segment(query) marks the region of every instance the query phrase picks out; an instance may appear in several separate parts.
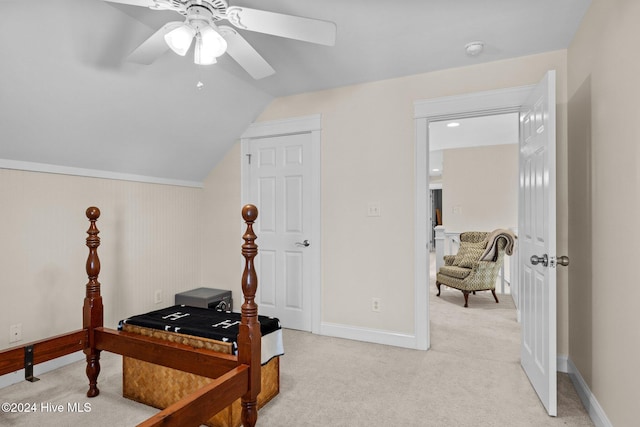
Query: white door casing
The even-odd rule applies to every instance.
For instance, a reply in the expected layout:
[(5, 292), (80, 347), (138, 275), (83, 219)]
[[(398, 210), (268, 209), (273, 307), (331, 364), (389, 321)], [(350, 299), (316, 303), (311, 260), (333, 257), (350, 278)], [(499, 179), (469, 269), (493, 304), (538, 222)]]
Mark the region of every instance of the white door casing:
[(256, 298), (260, 314), (279, 318), (284, 327), (314, 332), (319, 329), (320, 317), (320, 247), (319, 212), (319, 115), (297, 119), (253, 124), (243, 135), (242, 146), (242, 157), (243, 203), (253, 203), (259, 208), (259, 215), (255, 228), (258, 239), (259, 252), (256, 262), (259, 280)]
[(555, 158), (556, 154), (555, 83), (555, 71), (549, 71), (520, 108), (520, 168), (519, 243), (519, 266), (522, 330), (521, 363), (540, 399), (551, 416), (557, 416), (557, 395), (556, 314), (556, 185)]
[(428, 252), (429, 236), (430, 211), (428, 207), (429, 171), (429, 122), (436, 121), (517, 112), (534, 87), (530, 85), (489, 91), (470, 93), (414, 102), (416, 176), (415, 187), (415, 257), (414, 261), (415, 269), (414, 275), (415, 301), (415, 348), (426, 349), (430, 348), (429, 313), (429, 294), (427, 290), (429, 283), (429, 256)]

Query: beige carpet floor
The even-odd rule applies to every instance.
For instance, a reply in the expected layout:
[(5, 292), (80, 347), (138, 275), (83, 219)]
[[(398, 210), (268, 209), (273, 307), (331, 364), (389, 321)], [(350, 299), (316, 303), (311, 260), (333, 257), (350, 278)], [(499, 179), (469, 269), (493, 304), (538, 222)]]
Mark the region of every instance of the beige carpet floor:
[[(510, 296), (504, 295), (498, 305), (487, 291), (470, 297), (470, 308), (463, 308), (462, 293), (445, 288), (442, 297), (435, 297), (435, 286), (430, 286), (432, 349), (426, 352), (321, 336), (290, 330), (284, 330), (286, 355), (281, 358), (281, 393), (259, 412), (258, 427), (319, 426), (360, 426), (364, 427), (431, 426), (591, 426), (591, 422), (566, 374), (558, 374), (558, 417), (548, 417), (519, 364), (520, 330)], [(119, 356), (104, 354), (99, 382), (102, 395), (93, 399), (85, 398), (86, 386), (83, 363), (76, 363), (43, 375), (37, 383), (23, 382), (0, 390), (0, 402), (36, 404), (36, 413), (0, 413), (0, 426), (132, 426), (153, 414), (157, 410), (121, 398), (121, 360)], [(69, 413), (68, 404), (82, 406), (90, 403), (90, 412)], [(62, 404), (63, 412), (42, 411), (42, 404), (46, 410)]]

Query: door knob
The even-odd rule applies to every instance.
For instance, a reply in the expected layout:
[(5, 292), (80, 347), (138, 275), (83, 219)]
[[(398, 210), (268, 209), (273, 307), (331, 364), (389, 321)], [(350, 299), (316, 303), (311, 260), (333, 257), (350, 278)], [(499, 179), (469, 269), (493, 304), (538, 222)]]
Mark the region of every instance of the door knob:
[(569, 265), (570, 261), (568, 256), (561, 256), (557, 257), (556, 261), (558, 265), (567, 266)]
[(305, 239), (303, 242), (296, 242), (295, 245), (298, 246), (302, 247), (306, 247), (310, 246), (310, 241)]
[(539, 257), (535, 255), (531, 256), (530, 261), (532, 265), (536, 265), (540, 263), (545, 267), (548, 266), (548, 254), (544, 254), (540, 257)]

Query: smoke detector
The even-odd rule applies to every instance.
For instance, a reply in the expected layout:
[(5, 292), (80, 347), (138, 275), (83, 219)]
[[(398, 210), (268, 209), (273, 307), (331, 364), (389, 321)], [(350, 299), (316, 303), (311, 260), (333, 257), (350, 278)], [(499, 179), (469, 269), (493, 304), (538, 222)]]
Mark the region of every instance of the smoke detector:
[(465, 47), (466, 52), (468, 56), (474, 57), (479, 55), (484, 49), (484, 42), (480, 41), (475, 41), (467, 44)]

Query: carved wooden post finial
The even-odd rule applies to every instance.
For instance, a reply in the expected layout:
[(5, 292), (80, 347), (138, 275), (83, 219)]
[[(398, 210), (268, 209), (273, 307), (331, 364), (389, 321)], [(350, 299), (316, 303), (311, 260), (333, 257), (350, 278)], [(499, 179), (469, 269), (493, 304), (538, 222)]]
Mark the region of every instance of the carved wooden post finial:
[(98, 278), (100, 271), (100, 262), (97, 251), (100, 244), (99, 232), (96, 223), (100, 215), (100, 210), (96, 207), (89, 207), (86, 211), (86, 215), (90, 222), (90, 226), (87, 232), (86, 245), (89, 249), (89, 254), (86, 263), (86, 270), (89, 280), (86, 285), (86, 295), (84, 300), (83, 313), (83, 327), (86, 331), (87, 337), (84, 351), (87, 361), (86, 374), (89, 380), (89, 389), (87, 392), (87, 397), (94, 397), (99, 394), (99, 390), (97, 386), (97, 380), (100, 370), (100, 350), (96, 350), (94, 335), (94, 329), (103, 326), (103, 307)]
[(243, 207), (242, 214), (247, 226), (246, 232), (243, 236), (245, 242), (242, 246), (242, 254), (245, 258), (245, 267), (242, 278), (242, 288), (245, 301), (243, 305), (243, 310), (245, 305), (251, 306), (246, 308), (255, 309), (257, 315), (257, 307), (254, 300), (257, 288), (257, 275), (254, 266), (254, 259), (257, 254), (258, 246), (254, 243), (257, 237), (253, 230), (253, 224), (257, 218), (258, 214), (257, 208), (253, 205), (248, 204)]
[(258, 309), (255, 299), (258, 283), (257, 275), (255, 270), (254, 259), (258, 252), (258, 246), (254, 243), (257, 237), (253, 230), (253, 224), (258, 216), (258, 209), (253, 205), (248, 204), (243, 207), (242, 215), (247, 227), (243, 237), (245, 242), (242, 246), (242, 254), (245, 259), (245, 266), (241, 282), (244, 299), (241, 312), (242, 316), (238, 339), (238, 362), (242, 364), (248, 364), (250, 368), (249, 390), (242, 398), (242, 422), (245, 427), (254, 427), (257, 421), (257, 397), (260, 391), (261, 385), (260, 373), (261, 369), (261, 337), (260, 324), (258, 320)]
[(100, 261), (97, 253), (97, 249), (100, 244), (100, 237), (98, 237), (99, 231), (96, 225), (96, 222), (100, 215), (100, 210), (96, 207), (89, 207), (86, 211), (86, 215), (90, 222), (90, 227), (87, 231), (86, 245), (89, 249), (89, 255), (86, 264), (86, 271), (89, 279), (86, 290), (87, 291), (86, 296), (88, 297), (96, 295), (100, 295), (100, 284), (97, 279), (100, 272)]

